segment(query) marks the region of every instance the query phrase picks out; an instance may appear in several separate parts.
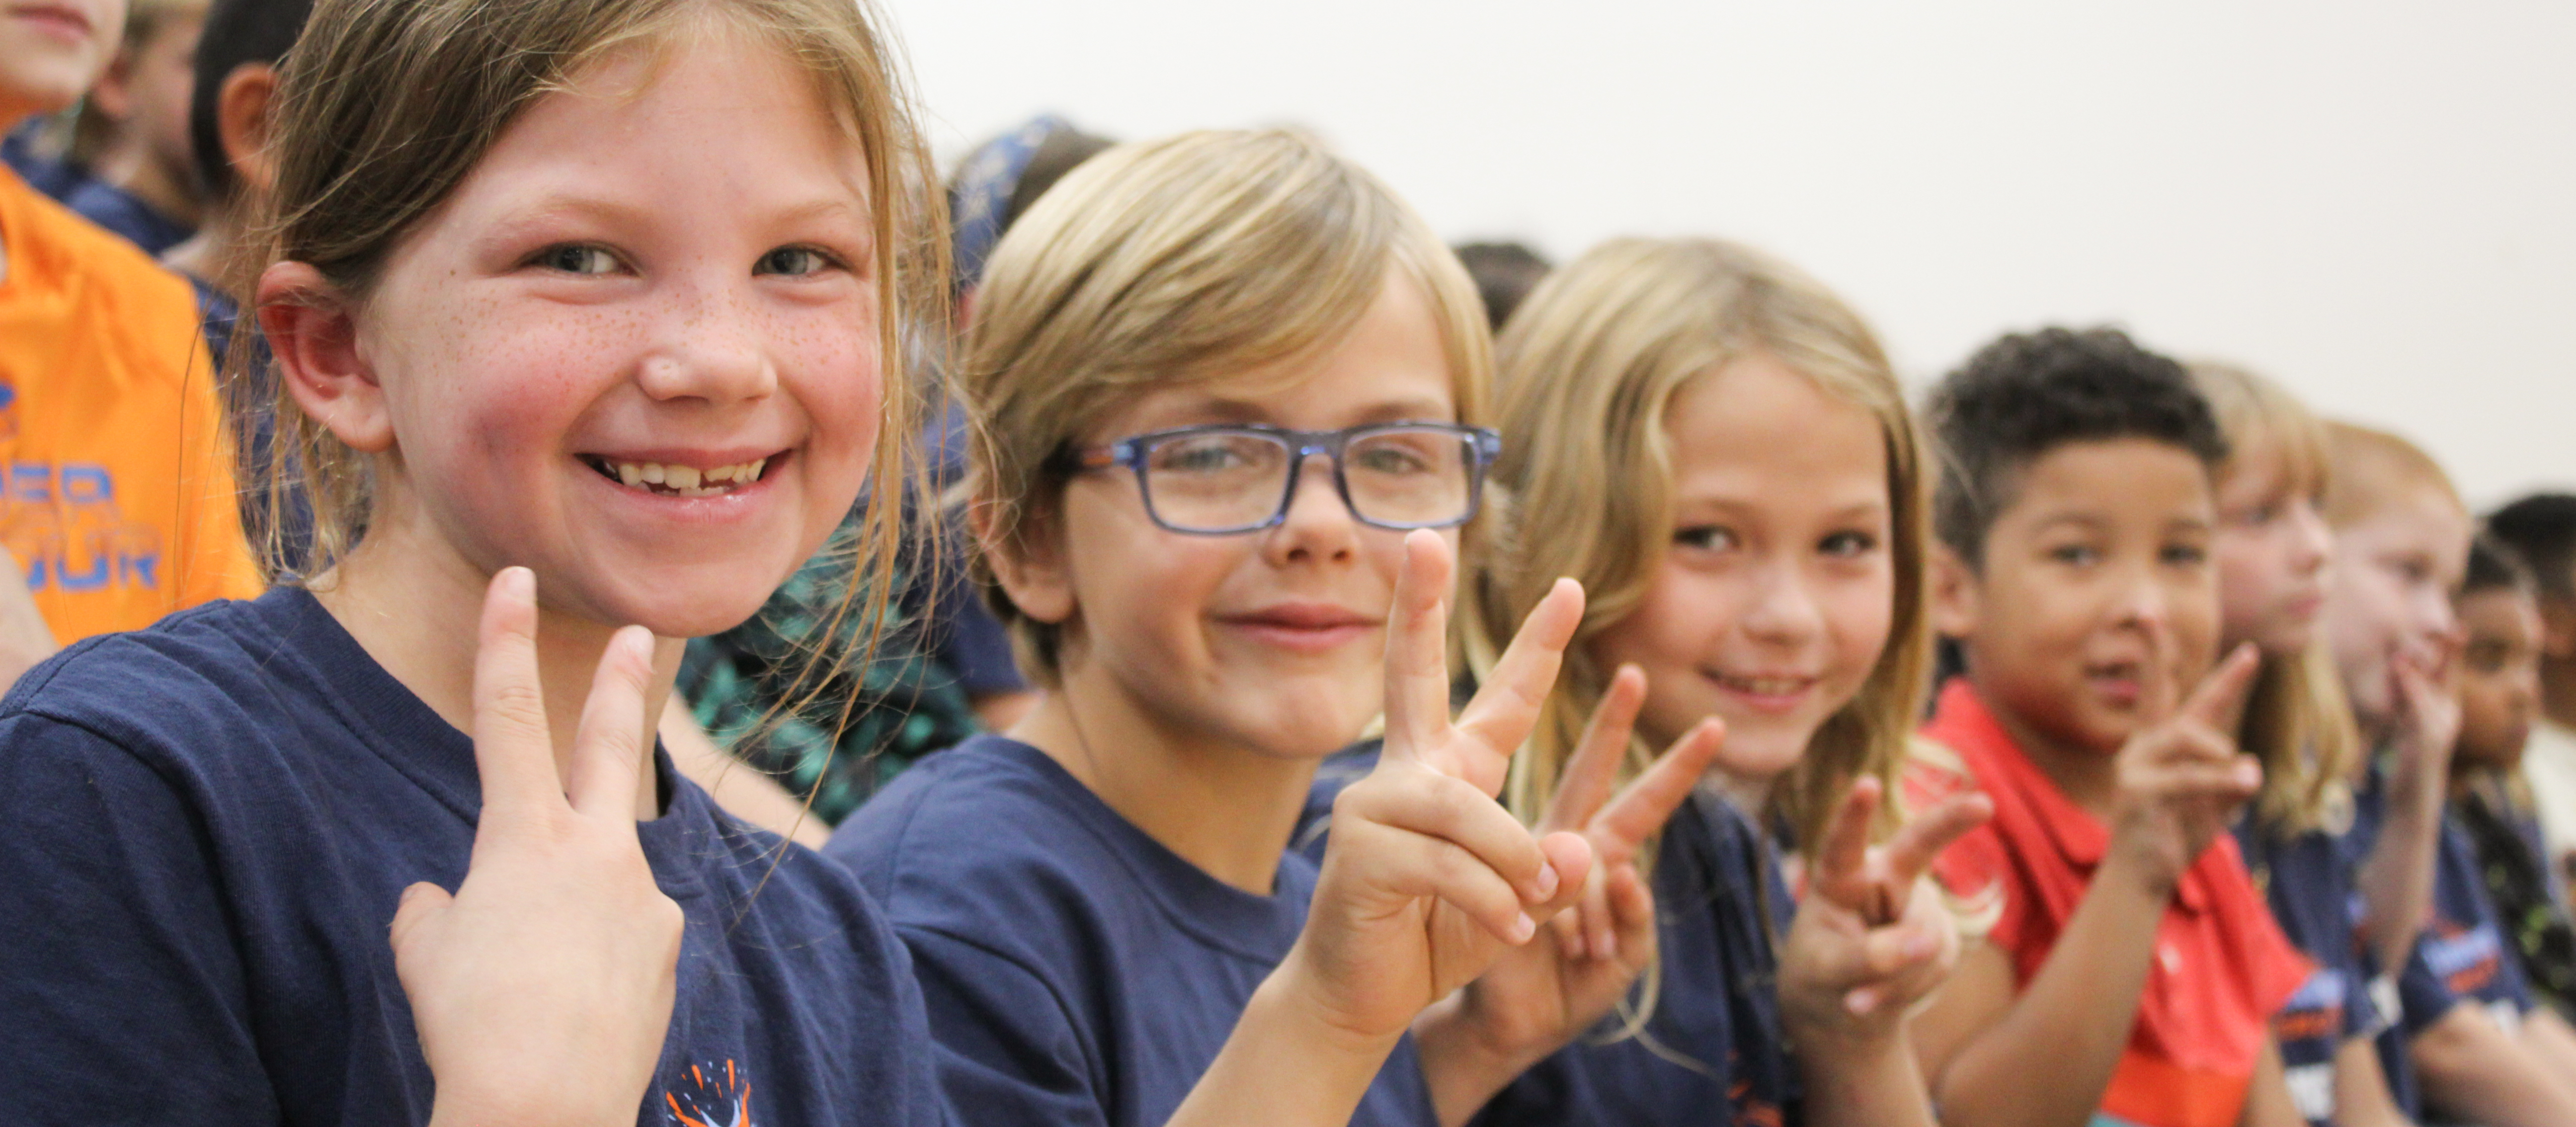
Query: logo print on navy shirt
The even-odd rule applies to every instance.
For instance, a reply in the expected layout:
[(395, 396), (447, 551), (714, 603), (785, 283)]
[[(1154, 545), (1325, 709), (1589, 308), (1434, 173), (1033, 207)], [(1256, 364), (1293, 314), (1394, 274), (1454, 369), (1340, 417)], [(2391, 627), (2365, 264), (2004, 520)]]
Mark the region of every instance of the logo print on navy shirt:
[(664, 1097), (675, 1123), (685, 1127), (752, 1127), (749, 1078), (738, 1073), (734, 1061), (729, 1059), (720, 1064), (691, 1065), (685, 1085), (666, 1090)]

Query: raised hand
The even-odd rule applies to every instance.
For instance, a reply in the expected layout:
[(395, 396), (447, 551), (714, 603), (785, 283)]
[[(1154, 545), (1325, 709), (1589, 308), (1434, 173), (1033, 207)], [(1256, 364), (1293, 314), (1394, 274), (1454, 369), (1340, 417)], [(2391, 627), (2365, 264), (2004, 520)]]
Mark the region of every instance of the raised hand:
[(1784, 1022), (1793, 1040), (1809, 1053), (1895, 1035), (1908, 1009), (1945, 979), (1958, 954), (1958, 929), (1925, 872), (1943, 849), (1993, 815), (1992, 800), (1977, 792), (1956, 794), (1912, 818), (1881, 846), (1869, 845), (1870, 828), (1884, 796), (1880, 779), (1865, 776), (1851, 785), (1819, 843), (1807, 893), (1781, 953), (1780, 992)]
[(2448, 764), (2462, 724), (2462, 710), (2455, 689), (2457, 639), (2447, 638), (2420, 649), (2408, 649), (2391, 660), (2391, 674), (2395, 687), (2394, 743), (2396, 784), (2403, 790), (2425, 789), (2442, 794), (2448, 783)]
[(1435, 1074), (1435, 1103), (1479, 1104), (1512, 1077), (1596, 1024), (1612, 1010), (1655, 955), (1654, 902), (1636, 861), (1645, 843), (1661, 830), (1707, 769), (1723, 743), (1724, 724), (1713, 717), (1692, 729), (1615, 797), (1611, 796), (1647, 688), (1644, 673), (1629, 665), (1618, 671), (1591, 719), (1538, 827), (1540, 833), (1575, 832), (1590, 842), (1594, 859), (1578, 908), (1557, 914), (1531, 943), (1506, 951), (1485, 974), (1426, 1012), (1415, 1028), (1429, 1073), (1442, 1052), (1467, 1059), (1479, 1076), (1460, 1079), (1452, 1100)]
[(454, 896), (429, 882), (406, 888), (390, 931), (397, 967), (437, 1089), (432, 1123), (632, 1123), (658, 1060), (673, 1006), (682, 912), (656, 885), (634, 830), (643, 749), (649, 746), (645, 699), (652, 674), (650, 635), (636, 626), (617, 632), (604, 653), (580, 723), (567, 786), (558, 774), (538, 671), (533, 575), (510, 567), (493, 577), (483, 614), (474, 686), (476, 756), (483, 797), (468, 873)]
[(1482, 973), (1503, 949), (1530, 941), (1543, 921), (1579, 896), (1591, 864), (1591, 848), (1578, 832), (1535, 836), (1496, 801), (1511, 755), (1531, 730), (1582, 611), (1582, 590), (1570, 580), (1560, 581), (1528, 617), (1485, 685), (1454, 724), (1448, 712), (1449, 679), (1444, 644), (1452, 565), (1446, 542), (1430, 532), (1410, 534), (1388, 626), (1386, 737), (1377, 770), (1342, 792), (1334, 805), (1331, 837), (1308, 924), (1288, 967), (1313, 1010), (1347, 1034), (1393, 1041), (1423, 1009)]
[(2111, 826), (2113, 851), (2137, 862), (2152, 887), (2168, 891), (2261, 784), (2261, 766), (2253, 756), (2240, 753), (2234, 735), (2260, 657), (2253, 644), (2240, 645), (2201, 681), (2187, 700), (2175, 706), (2176, 688), (2170, 661), (2171, 642), (2163, 630), (2150, 629), (2148, 666), (2141, 705), (2149, 724), (2134, 734), (2117, 754), (2118, 787)]

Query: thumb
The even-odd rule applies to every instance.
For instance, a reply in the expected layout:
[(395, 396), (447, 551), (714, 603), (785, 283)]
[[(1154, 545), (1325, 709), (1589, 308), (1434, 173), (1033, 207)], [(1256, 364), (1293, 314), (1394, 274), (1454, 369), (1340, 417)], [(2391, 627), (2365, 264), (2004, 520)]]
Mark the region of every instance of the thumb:
[(440, 916), (454, 899), (443, 887), (429, 882), (417, 882), (407, 887), (401, 895), (390, 929), (390, 942), (398, 956), (406, 948), (409, 937), (429, 921)]

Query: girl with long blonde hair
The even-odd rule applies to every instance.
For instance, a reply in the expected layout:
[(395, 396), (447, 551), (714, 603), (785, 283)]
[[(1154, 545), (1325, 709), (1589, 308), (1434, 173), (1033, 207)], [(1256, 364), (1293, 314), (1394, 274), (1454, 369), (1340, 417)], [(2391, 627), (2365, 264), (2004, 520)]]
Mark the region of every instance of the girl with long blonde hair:
[[(1507, 515), (1474, 585), (1475, 631), (1494, 638), (1565, 575), (1594, 593), (1510, 783), (1513, 808), (1535, 821), (1567, 786), (1587, 715), (1604, 708), (1635, 712), (1641, 749), (1718, 716), (1727, 738), (1714, 767), (1635, 869), (1606, 868), (1578, 917), (1559, 921), (1560, 943), (1651, 970), (1620, 1018), (1531, 1071), (1488, 1109), (1491, 1123), (1930, 1123), (1901, 1015), (1938, 981), (1956, 949), (1954, 921), (1918, 873), (1934, 851), (1983, 817), (1982, 798), (1960, 798), (1906, 828), (1888, 793), (1919, 713), (1930, 650), (1924, 615), (1925, 510), (1921, 451), (1900, 387), (1875, 336), (1839, 297), (1791, 266), (1738, 244), (1702, 239), (1621, 239), (1600, 246), (1544, 282), (1508, 323), (1498, 343), (1503, 429), (1514, 438), (1495, 468)], [(1774, 850), (1784, 838), (1803, 862), (1808, 896), (1796, 914)]]

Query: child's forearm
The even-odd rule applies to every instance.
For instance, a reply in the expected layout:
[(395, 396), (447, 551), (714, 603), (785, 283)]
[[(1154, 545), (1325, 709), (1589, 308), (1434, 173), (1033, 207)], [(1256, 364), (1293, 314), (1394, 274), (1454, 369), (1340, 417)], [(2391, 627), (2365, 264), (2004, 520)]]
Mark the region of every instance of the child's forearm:
[(1296, 984), (1297, 964), (1294, 956), (1259, 987), (1221, 1050), (1166, 1127), (1344, 1127), (1401, 1036), (1372, 1036), (1341, 1027), (1306, 1003)]
[(2338, 1045), (2334, 1058), (2335, 1120), (2340, 1127), (2414, 1127), (2394, 1101), (2381, 1067), (2375, 1037), (2352, 1037)]
[(2576, 1098), (2475, 1003), (2462, 1002), (2410, 1041), (2409, 1052), (2421, 1080), (2428, 1105), (2442, 1109), (2450, 1118), (2500, 1127), (2559, 1127), (2576, 1122)]
[(1434, 1110), (1442, 1127), (1460, 1127), (1517, 1076), (1538, 1061), (1509, 1054), (1478, 1035), (1478, 1025), (1461, 1013), (1461, 997), (1455, 994), (1425, 1010), (1412, 1029)]
[(1865, 1045), (1840, 1044), (1817, 1047), (1818, 1051), (1802, 1047), (1799, 1059), (1804, 1090), (1805, 1121), (1815, 1127), (1934, 1127), (1930, 1097), (1903, 1026), (1898, 1026), (1893, 1035)]
[[(1960, 1049), (1933, 1083), (1943, 1123), (1953, 1127), (2081, 1127), (2092, 1118), (2128, 1041), (2146, 982), (2158, 925), (2171, 894), (2170, 886), (2159, 887), (2137, 872), (2127, 855), (2115, 850), (2102, 865), (2038, 974), (1993, 1024)], [(2032, 1084), (2033, 1076), (2050, 1077), (2048, 1084)]]
[(2361, 927), (2364, 942), (2381, 968), (2401, 969), (2430, 911), (2435, 851), (2442, 818), (2443, 790), (2438, 781), (2392, 777), (2386, 795), (2388, 806), (2375, 843), (2355, 876), (2366, 905)]
[(2576, 1089), (2576, 1031), (2554, 1011), (2544, 1005), (2529, 1012), (2522, 1023), (2519, 1039), (2525, 1049), (2538, 1059), (2548, 1073), (2570, 1089)]

